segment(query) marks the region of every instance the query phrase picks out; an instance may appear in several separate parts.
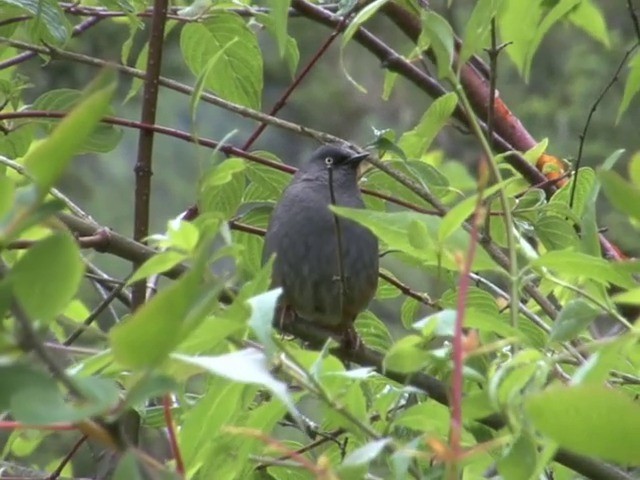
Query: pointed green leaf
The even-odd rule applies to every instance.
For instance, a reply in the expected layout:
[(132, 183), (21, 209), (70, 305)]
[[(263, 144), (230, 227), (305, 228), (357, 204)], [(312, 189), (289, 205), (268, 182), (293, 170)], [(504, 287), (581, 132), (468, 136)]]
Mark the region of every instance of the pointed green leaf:
[(526, 402), (526, 410), (534, 426), (561, 446), (577, 453), (627, 465), (640, 465), (640, 437), (637, 433), (640, 429), (640, 405), (623, 392), (600, 385), (582, 385), (584, 386), (550, 388), (539, 394), (529, 397)]
[(112, 348), (115, 359), (124, 366), (141, 368), (155, 366), (165, 360), (169, 354), (180, 342), (183, 338), (183, 325), (186, 317), (199, 292), (198, 289), (199, 279), (191, 272), (163, 290), (142, 306), (131, 316), (111, 329), (109, 334)]
[(63, 311), (75, 295), (80, 285), (84, 271), (84, 267), (78, 246), (68, 233), (56, 233), (38, 242), (28, 250), (13, 267), (9, 277), (17, 300), (33, 320), (52, 320)]
[(605, 194), (608, 199), (614, 207), (623, 213), (628, 215), (637, 220), (640, 220), (640, 187), (634, 185), (626, 181), (617, 173), (613, 171), (608, 171), (600, 170), (598, 176)]
[(269, 0), (270, 11), (270, 15), (273, 20), (274, 31), (278, 46), (279, 53), (281, 57), (284, 56), (288, 37), (287, 30), (287, 26), (289, 15), (289, 8), (292, 0)]
[(254, 33), (239, 15), (229, 12), (215, 12), (203, 23), (189, 23), (183, 27), (180, 43), (185, 62), (194, 75), (199, 76), (204, 72), (210, 59), (223, 51), (214, 69), (206, 76), (205, 85), (216, 94), (225, 99), (251, 108), (260, 109), (263, 83), (263, 62), (261, 53)]
[(452, 28), (446, 20), (434, 12), (430, 10), (423, 14), (422, 20), (423, 34), (428, 38), (435, 53), (439, 78), (447, 78), (451, 73), (454, 48), (454, 36)]
[(488, 45), (491, 24), (491, 20), (500, 8), (503, 0), (479, 0), (475, 5), (465, 28), (462, 47), (459, 54), (460, 60), (460, 65), (463, 65), (473, 55), (479, 52)]
[(455, 93), (448, 93), (436, 99), (425, 113), (416, 127), (410, 131), (405, 133), (399, 140), (398, 145), (404, 152), (407, 158), (416, 159), (420, 159), (422, 155), (430, 146), (436, 136), (449, 120), (457, 104), (457, 97)]
[(115, 90), (115, 82), (95, 91), (95, 86), (104, 80), (100, 77), (87, 90), (93, 93), (88, 93), (66, 117), (56, 126), (51, 135), (36, 146), (25, 155), (24, 163), (36, 182), (40, 187), (43, 195), (50, 189), (63, 172), (73, 156), (78, 153), (86, 140), (96, 127), (102, 117), (107, 112), (111, 98)]
[(552, 326), (549, 339), (551, 341), (562, 342), (575, 339), (578, 335), (592, 323), (598, 315), (602, 313), (601, 311), (582, 299), (575, 299), (566, 304), (562, 309)]

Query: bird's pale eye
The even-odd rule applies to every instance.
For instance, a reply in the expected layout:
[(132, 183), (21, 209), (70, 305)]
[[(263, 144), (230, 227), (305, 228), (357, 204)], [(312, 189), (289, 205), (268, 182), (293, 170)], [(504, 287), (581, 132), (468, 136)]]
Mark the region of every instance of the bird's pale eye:
[(334, 161), (335, 160), (331, 157), (326, 157), (324, 161), (327, 166), (329, 166), (333, 165)]

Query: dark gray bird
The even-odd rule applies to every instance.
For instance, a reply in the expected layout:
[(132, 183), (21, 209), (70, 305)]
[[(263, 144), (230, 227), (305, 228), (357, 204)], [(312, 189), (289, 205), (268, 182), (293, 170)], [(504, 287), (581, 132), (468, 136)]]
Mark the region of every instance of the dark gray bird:
[[(342, 147), (327, 145), (316, 150), (311, 157), (297, 172), (274, 209), (266, 234), (263, 255), (264, 263), (275, 253), (272, 286), (282, 286), (281, 305), (285, 315), (292, 310), (299, 316), (308, 321), (317, 323), (342, 335), (344, 347), (356, 347), (359, 341), (352, 324), (356, 316), (367, 307), (376, 292), (378, 277), (378, 240), (369, 230), (350, 220), (339, 218), (337, 227), (334, 215), (328, 208), (331, 203), (330, 168), (335, 204), (353, 208), (365, 208), (357, 183), (357, 167), (369, 154), (359, 154)], [(340, 231), (341, 256), (339, 260), (337, 231)], [(342, 282), (340, 273), (342, 263)]]

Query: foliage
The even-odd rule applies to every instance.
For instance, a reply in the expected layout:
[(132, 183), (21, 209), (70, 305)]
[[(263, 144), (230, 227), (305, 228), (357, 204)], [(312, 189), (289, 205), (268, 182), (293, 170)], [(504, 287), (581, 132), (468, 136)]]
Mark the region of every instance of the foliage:
[[(561, 24), (606, 47), (613, 45), (605, 13), (614, 7), (594, 0), (478, 0), (472, 8), (457, 3), (389, 0), (319, 6), (300, 0), (271, 0), (264, 5), (199, 2), (164, 12), (161, 0), (154, 5), (128, 1), (57, 3), (50, 0), (0, 0), (0, 123), (0, 315), (1, 323), (0, 410), (4, 444), (2, 471), (52, 472), (48, 478), (270, 478), (274, 479), (401, 478), (632, 478), (638, 474), (640, 443), (640, 350), (637, 326), (640, 263), (619, 253), (598, 228), (597, 205), (603, 198), (636, 236), (640, 212), (640, 156), (633, 156), (625, 175), (612, 168), (624, 152), (615, 149), (599, 168), (584, 165), (567, 180), (566, 163), (550, 154), (554, 142), (536, 142), (489, 84), (502, 81), (494, 65), (480, 60), (488, 49), (490, 61), (511, 61), (522, 82), (536, 77), (537, 53)], [(393, 103), (409, 78), (416, 97), (433, 99), (413, 126), (374, 130), (369, 142), (378, 155), (361, 179), (367, 210), (332, 207), (335, 214), (359, 222), (379, 237), (384, 255), (376, 301), (355, 322), (365, 347), (345, 352), (317, 324), (280, 325), (274, 314), (279, 291), (270, 289), (270, 265), (261, 263), (262, 232), (292, 170), (274, 152), (253, 149), (265, 127), (327, 142), (344, 140), (313, 128), (314, 117), (295, 123), (261, 111), (270, 86), (267, 57), (271, 40), (280, 64), (299, 75), (279, 98), (281, 108), (306, 76), (329, 75), (324, 106), (334, 108), (333, 84), (343, 77), (357, 96), (362, 72), (351, 68), (348, 57), (357, 42), (384, 67), (366, 75), (378, 77), (382, 97)], [(135, 173), (134, 240), (104, 227), (62, 191), (79, 155), (105, 155), (123, 143), (123, 128), (140, 132)], [(193, 160), (205, 157), (191, 191), (198, 206), (167, 222), (164, 232), (149, 231), (149, 200), (159, 196), (149, 176), (166, 165), (144, 163), (162, 149), (147, 142), (160, 137), (191, 142)], [(84, 89), (77, 83), (50, 89), (29, 103), (28, 60), (103, 68)], [(635, 35), (608, 87), (591, 100), (593, 113), (624, 66), (630, 68), (616, 113), (623, 124), (637, 100), (640, 30), (631, 2), (617, 6)], [(216, 141), (199, 135), (207, 130), (199, 114), (211, 105), (261, 124), (242, 144), (228, 124)], [(181, 93), (189, 107), (189, 128), (160, 126), (156, 116), (155, 85), (161, 85), (160, 107), (168, 90)], [(470, 169), (433, 147), (455, 125), (472, 133), (476, 163)], [(322, 23), (333, 28), (300, 67), (303, 34), (291, 27), (293, 17), (310, 28)], [(178, 50), (181, 66), (192, 73), (192, 87), (153, 73), (164, 53)], [(98, 23), (128, 30), (99, 55), (82, 48)], [(98, 251), (110, 273), (119, 258), (134, 264), (131, 275), (108, 275), (96, 266)], [(394, 51), (390, 26), (376, 24), (385, 15), (411, 43)], [(331, 72), (321, 60), (337, 50), (344, 72)], [(140, 106), (140, 121), (123, 118)], [(90, 454), (99, 449), (108, 452), (98, 463)], [(114, 70), (132, 83), (118, 84)], [(135, 67), (106, 61), (116, 57)], [(343, 31), (341, 45), (331, 43)]]

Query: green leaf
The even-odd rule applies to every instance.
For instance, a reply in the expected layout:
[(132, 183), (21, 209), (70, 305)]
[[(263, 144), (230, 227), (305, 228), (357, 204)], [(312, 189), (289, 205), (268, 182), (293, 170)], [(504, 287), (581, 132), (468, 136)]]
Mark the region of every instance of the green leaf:
[(118, 388), (112, 380), (103, 379), (92, 377), (72, 379), (77, 387), (81, 390), (85, 397), (83, 401), (77, 404), (68, 402), (53, 380), (45, 374), (20, 366), (16, 365), (0, 369), (0, 377), (3, 381), (3, 385), (7, 388), (11, 385), (9, 404), (9, 409), (17, 420), (30, 425), (40, 425), (61, 422), (75, 422), (99, 414), (105, 413), (116, 406), (119, 400), (118, 395)]
[[(33, 110), (56, 111), (66, 112), (73, 108), (81, 102), (84, 96), (82, 92), (78, 90), (68, 89), (59, 89), (46, 92), (35, 100), (31, 108)], [(78, 153), (83, 152), (108, 152), (114, 149), (122, 138), (122, 129), (113, 125), (98, 123), (92, 133), (88, 135)], [(49, 134), (61, 120), (56, 119), (51, 120), (38, 120), (39, 123), (46, 127), (46, 130)], [(108, 108), (103, 114), (108, 115), (113, 113), (113, 108)]]
[(271, 10), (270, 15), (273, 21), (274, 31), (278, 46), (279, 53), (281, 57), (285, 54), (287, 43), (289, 37), (287, 33), (287, 24), (289, 16), (289, 8), (292, 0), (269, 0), (268, 4)]
[(360, 26), (366, 22), (372, 16), (390, 0), (376, 0), (363, 7), (348, 24), (348, 26), (342, 35), (342, 50), (351, 39)]
[(389, 370), (400, 373), (409, 373), (421, 370), (429, 357), (429, 353), (424, 349), (423, 344), (424, 340), (420, 336), (414, 335), (408, 335), (393, 344), (385, 356), (383, 365), (385, 370)]
[(457, 314), (455, 310), (449, 309), (443, 309), (429, 315), (413, 324), (412, 328), (421, 331), (425, 337), (429, 337), (433, 335), (440, 337), (447, 336), (453, 336), (454, 332), (455, 322)]
[(489, 42), (489, 36), (491, 25), (491, 20), (500, 8), (503, 0), (479, 0), (475, 5), (470, 17), (466, 24), (462, 47), (460, 51), (459, 58), (460, 65), (464, 65), (471, 56), (481, 51), (483, 47), (487, 46)]
[(632, 99), (633, 100), (640, 90), (640, 54), (636, 53), (630, 61), (628, 65), (629, 71), (627, 75), (627, 80), (624, 85), (624, 93), (620, 102), (620, 106), (618, 108), (618, 114), (616, 118), (616, 123), (618, 123), (631, 104)]
[(502, 407), (509, 404), (514, 398), (518, 398), (521, 394), (523, 389), (534, 382), (535, 377), (545, 379), (547, 374), (548, 368), (542, 361), (542, 355), (539, 350), (529, 349), (525, 349), (518, 352), (515, 357), (507, 362), (501, 364), (498, 369), (490, 378), (489, 383), (488, 394), (494, 405)]
[(194, 75), (198, 76), (204, 71), (209, 60), (224, 48), (224, 52), (216, 65), (216, 69), (206, 76), (205, 85), (215, 93), (226, 100), (256, 109), (260, 109), (263, 83), (263, 59), (255, 35), (239, 15), (229, 12), (215, 12), (208, 19), (201, 23), (190, 23), (184, 26), (181, 35), (181, 48), (185, 62)]
[(196, 124), (197, 107), (211, 72), (222, 57), (226, 50), (232, 47), (239, 37), (235, 37), (222, 46), (215, 53), (212, 57), (208, 59), (205, 65), (197, 75), (197, 79), (193, 89), (192, 95), (190, 97), (190, 108), (191, 120), (192, 126)]
[(605, 284), (610, 283), (626, 288), (632, 288), (637, 285), (633, 278), (630, 274), (619, 271), (605, 259), (591, 256), (578, 252), (563, 250), (554, 250), (546, 253), (540, 257), (532, 261), (532, 265), (540, 267), (545, 267), (567, 277), (574, 278), (585, 277), (597, 282)]
[(548, 250), (561, 250), (577, 246), (580, 240), (574, 227), (570, 221), (555, 214), (542, 214), (535, 223), (534, 228), (537, 235), (540, 241)]
[(614, 295), (613, 298), (614, 302), (618, 304), (640, 305), (640, 288), (636, 288)]
[(107, 112), (111, 98), (115, 90), (115, 82), (96, 90), (96, 86), (105, 80), (100, 76), (94, 83), (87, 88), (88, 94), (77, 105), (56, 127), (48, 138), (38, 144), (25, 155), (23, 163), (41, 189), (43, 196), (53, 185), (63, 172), (73, 156), (78, 153), (86, 140), (96, 127), (103, 115)]
[(118, 463), (118, 464), (113, 475), (114, 480), (143, 480), (143, 477), (140, 471), (136, 457), (132, 451), (127, 451), (122, 457)]
[(180, 279), (161, 291), (148, 302), (139, 308), (131, 317), (116, 325), (109, 333), (111, 345), (115, 359), (122, 365), (136, 368), (153, 367), (165, 360), (169, 354), (180, 342), (183, 338), (183, 325), (188, 313), (199, 293), (199, 278), (191, 271)]
[(13, 181), (6, 176), (0, 173), (0, 220), (11, 210), (14, 205), (15, 195), (15, 185)]
[[(477, 193), (463, 200), (453, 207), (443, 218), (438, 231), (438, 238), (440, 242), (445, 242), (455, 232), (459, 231), (463, 222), (472, 215), (477, 203)], [(506, 188), (513, 180), (508, 179), (489, 188), (484, 191), (483, 198), (489, 197), (502, 188)]]
[(637, 341), (632, 334), (626, 334), (609, 343), (601, 344), (596, 346), (597, 350), (590, 355), (583, 364), (579, 366), (573, 374), (572, 379), (572, 383), (576, 385), (581, 384), (601, 385), (608, 380), (611, 371), (621, 367), (629, 362), (630, 355), (628, 350), (637, 348)]
[(265, 348), (266, 352), (269, 357), (276, 353), (276, 347), (272, 337), (273, 331), (274, 315), (276, 311), (277, 302), (282, 292), (282, 288), (277, 288), (261, 294), (260, 294), (249, 299), (248, 302), (251, 307), (251, 316), (249, 320), (249, 325), (253, 330), (259, 340)]
[(163, 248), (174, 248), (190, 254), (194, 253), (200, 239), (200, 233), (197, 227), (191, 222), (177, 218), (168, 221), (166, 236), (165, 237), (167, 241), (162, 243)]
[[(401, 295), (401, 291), (394, 285), (383, 278), (379, 278), (378, 285), (375, 296), (376, 299), (381, 300), (386, 300), (396, 298)], [(387, 275), (394, 276), (390, 272), (386, 271)]]
[[(284, 52), (280, 54), (283, 55), (288, 67), (291, 77), (294, 77), (299, 61), (300, 55), (296, 39), (290, 35), (286, 35), (286, 24), (285, 26), (285, 35)], [(278, 42), (279, 42), (278, 34), (274, 16), (269, 16), (262, 14), (257, 14), (256, 19), (266, 27), (267, 31), (275, 37)], [(273, 1), (279, 1), (286, 2), (291, 0), (270, 0)]]
[(398, 143), (399, 147), (403, 150), (407, 158), (419, 159), (430, 146), (435, 137), (446, 124), (450, 118), (457, 104), (457, 97), (455, 93), (447, 93), (434, 101), (425, 113), (416, 127), (402, 136)]
[(517, 480), (527, 480), (531, 479), (536, 467), (537, 461), (537, 445), (528, 432), (523, 431), (509, 447), (502, 458), (497, 463), (498, 470), (502, 478)]
[[(423, 186), (427, 186), (435, 195), (442, 197), (448, 194), (451, 190), (448, 180), (437, 168), (421, 160), (398, 161), (394, 160), (386, 161), (391, 167), (419, 181)], [(372, 189), (398, 198), (427, 209), (432, 206), (406, 187), (384, 173), (376, 169), (366, 173), (366, 186)], [(365, 200), (369, 200), (372, 198), (366, 195)]]
[(200, 397), (195, 405), (184, 414), (183, 423), (179, 432), (181, 449), (184, 456), (185, 463), (189, 465), (196, 464), (196, 458), (205, 456), (213, 438), (219, 436), (221, 428), (226, 424), (246, 406), (243, 396), (247, 389), (245, 385), (230, 381), (225, 378), (218, 377), (212, 379), (207, 386), (207, 391)]
[(597, 316), (602, 313), (601, 311), (582, 299), (575, 299), (566, 304), (559, 313), (558, 317), (553, 324), (549, 339), (550, 341), (561, 342), (573, 340), (594, 321)]
[(536, 428), (556, 442), (561, 446), (577, 453), (627, 465), (640, 465), (640, 438), (637, 434), (640, 429), (640, 405), (623, 392), (598, 385), (582, 385), (573, 387), (562, 387), (550, 388), (539, 394), (530, 396), (526, 402), (525, 407), (530, 419)]
[(56, 233), (38, 242), (30, 248), (14, 265), (9, 277), (17, 300), (33, 320), (52, 320), (65, 309), (78, 290), (84, 271), (84, 267), (78, 246), (68, 233)]
[(583, 30), (593, 38), (598, 41), (606, 47), (610, 46), (608, 29), (605, 18), (601, 9), (590, 0), (582, 0), (570, 13), (568, 17), (569, 21)]
[(384, 78), (383, 91), (381, 97), (384, 101), (388, 100), (392, 92), (398, 77), (399, 76), (397, 72), (393, 72), (389, 70), (385, 70), (384, 74)]
[(368, 347), (381, 352), (387, 352), (392, 343), (392, 337), (386, 325), (379, 318), (369, 311), (362, 312), (364, 313), (359, 314), (355, 322), (356, 329), (364, 344)]
[(263, 165), (251, 162), (247, 166), (247, 176), (251, 182), (245, 193), (244, 202), (269, 201), (273, 201), (281, 196), (292, 178), (289, 174)]
[(428, 400), (412, 406), (399, 415), (393, 425), (406, 427), (416, 431), (424, 432), (435, 436), (440, 435), (444, 436), (448, 435), (450, 420), (450, 414), (448, 408), (432, 400)]
[(16, 128), (0, 136), (0, 155), (3, 155), (9, 158), (16, 158), (23, 157), (27, 152), (34, 141), (35, 135), (36, 125), (33, 121), (28, 123), (20, 123), (20, 128)]
[(549, 142), (548, 138), (545, 138), (539, 142), (527, 151), (523, 153), (523, 156), (529, 163), (534, 164), (538, 161), (539, 157), (546, 151)]
[(143, 263), (127, 281), (127, 285), (130, 285), (142, 279), (165, 272), (169, 270), (189, 257), (184, 252), (170, 251), (161, 252), (151, 257)]
[[(353, 220), (368, 228), (392, 250), (398, 250), (417, 259), (425, 265), (436, 265), (455, 271), (459, 271), (459, 264), (457, 260), (461, 252), (467, 253), (470, 239), (467, 232), (461, 229), (451, 234), (447, 241), (438, 243), (435, 234), (443, 224), (440, 218), (413, 212), (387, 213), (331, 206), (331, 209), (340, 215)], [(425, 224), (430, 235), (423, 244), (422, 248), (416, 248), (409, 239), (407, 233), (415, 221)], [(474, 259), (473, 270), (482, 270), (496, 268), (495, 262), (482, 250), (478, 250)]]
[(626, 181), (617, 173), (613, 171), (599, 170), (598, 176), (605, 194), (613, 207), (637, 220), (640, 220), (640, 187), (634, 185)]
[(350, 452), (345, 458), (340, 467), (350, 467), (368, 464), (381, 454), (385, 447), (391, 443), (392, 439), (387, 437), (372, 441)]
[(422, 14), (422, 34), (427, 37), (435, 53), (438, 72), (438, 77), (442, 78), (446, 78), (450, 76), (454, 49), (454, 36), (452, 28), (446, 20), (434, 12), (430, 10)]
[(421, 306), (421, 303), (415, 299), (408, 296), (403, 303), (401, 307), (401, 322), (403, 326), (407, 329), (411, 328), (415, 322)]
[(149, 373), (143, 376), (132, 385), (128, 387), (124, 401), (120, 404), (120, 408), (124, 410), (128, 407), (135, 408), (143, 404), (152, 398), (157, 398), (166, 393), (179, 390), (180, 386), (172, 377), (159, 373)]
[(640, 188), (640, 152), (636, 152), (631, 158), (628, 165), (629, 178), (633, 185)]
[(534, 31), (535, 32), (528, 46), (526, 57), (526, 62), (524, 65), (524, 77), (529, 78), (533, 58), (540, 44), (552, 26), (564, 17), (565, 17), (583, 0), (559, 0), (548, 12), (547, 14)]
[(574, 182), (577, 182), (572, 210), (578, 218), (584, 213), (584, 209), (590, 198), (590, 196), (596, 182), (596, 176), (594, 170), (588, 167), (579, 168), (578, 173), (574, 173), (573, 178), (553, 195), (549, 204), (562, 203), (568, 206), (570, 201), (572, 187)]
[(287, 385), (273, 376), (269, 370), (267, 359), (263, 352), (250, 348), (216, 356), (188, 356), (174, 353), (173, 358), (182, 362), (196, 366), (208, 372), (240, 383), (260, 385), (266, 388), (286, 406), (291, 413), (297, 416), (298, 413), (289, 394)]
[(236, 158), (230, 158), (218, 165), (209, 173), (205, 177), (202, 182), (198, 204), (202, 213), (219, 213), (221, 217), (226, 219), (235, 215), (242, 201), (246, 182), (244, 173), (245, 163), (243, 160)]
[(34, 18), (28, 22), (30, 34), (33, 41), (37, 43), (45, 42), (44, 43), (59, 47), (64, 45), (70, 37), (71, 31), (71, 26), (57, 2), (50, 0), (2, 0), (2, 4), (17, 7), (21, 10), (34, 16)]
[(536, 28), (542, 17), (543, 11), (542, 4), (544, 0), (531, 0), (527, 1), (508, 1), (503, 3), (503, 8), (499, 11), (498, 20), (500, 35), (502, 42), (513, 42), (505, 51), (516, 66), (520, 74), (526, 77), (525, 72), (528, 68), (526, 65), (530, 46), (536, 33)]

